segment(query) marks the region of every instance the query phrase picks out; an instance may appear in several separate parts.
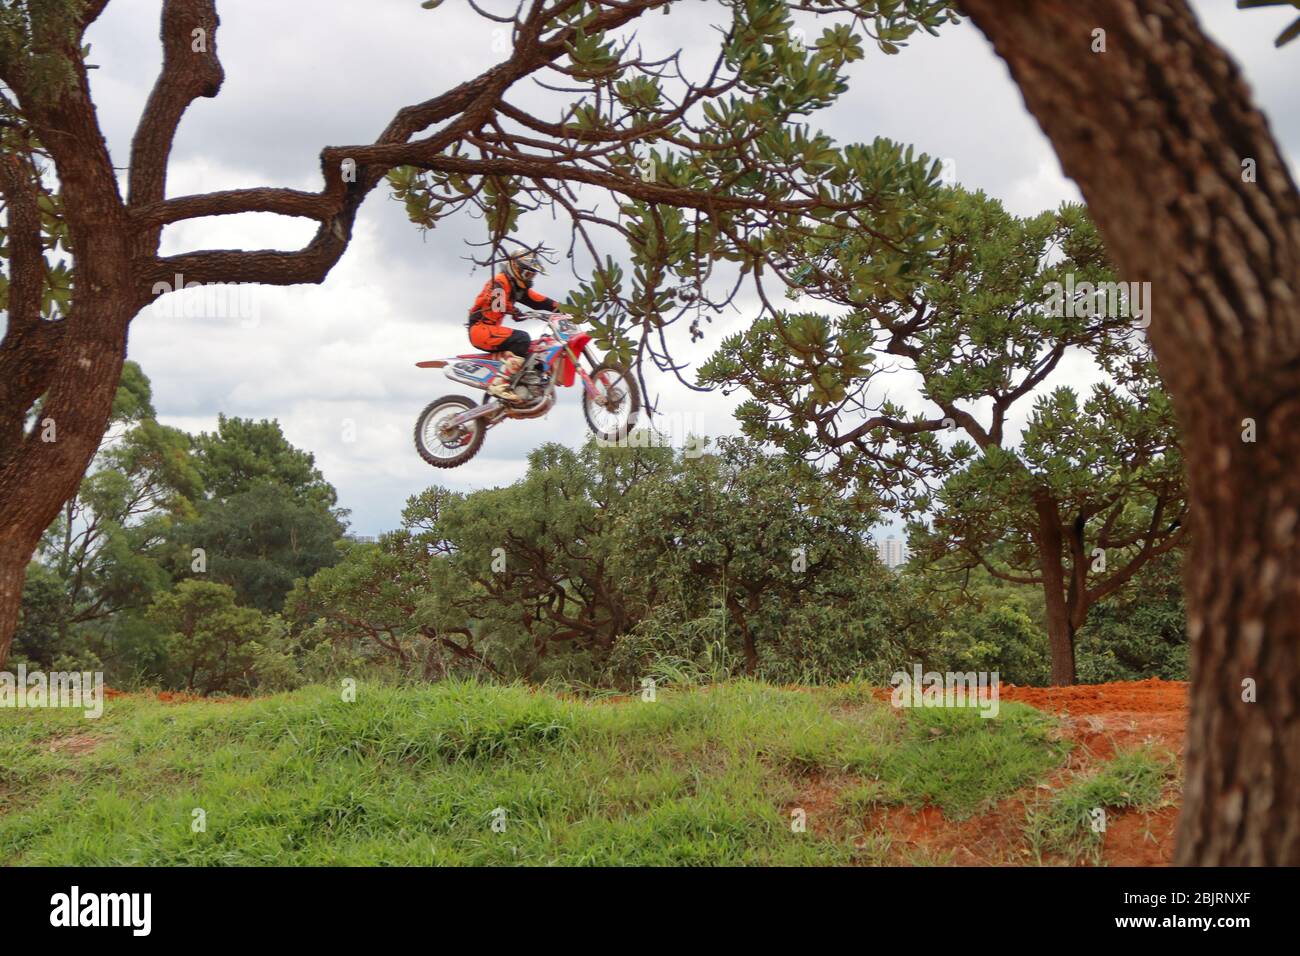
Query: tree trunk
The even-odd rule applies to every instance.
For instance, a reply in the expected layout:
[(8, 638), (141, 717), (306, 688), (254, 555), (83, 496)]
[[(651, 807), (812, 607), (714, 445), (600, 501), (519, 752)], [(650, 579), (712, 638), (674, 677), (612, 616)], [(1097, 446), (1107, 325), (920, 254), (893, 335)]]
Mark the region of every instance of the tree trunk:
[(1074, 649), (1074, 639), (1075, 631), (1071, 623), (1059, 590), (1049, 589), (1046, 594), (1047, 602), (1047, 622), (1051, 668), (1050, 680), (1053, 686), (1069, 686), (1074, 684), (1077, 678)]
[(26, 567), (44, 532), (69, 498), (76, 494), (80, 480), (100, 444), (111, 409), (126, 352), (126, 329), (134, 304), (100, 299), (85, 308), (75, 305), (64, 322), (83, 326), (69, 353), (63, 357), (53, 385), (41, 407), (35, 430), (0, 463), (0, 670), (6, 666), (17, 624)]
[(0, 541), (0, 670), (4, 669), (18, 624), (23, 586), (29, 554), (24, 552), (21, 542)]
[(745, 662), (744, 669), (745, 674), (752, 675), (758, 670), (758, 656), (755, 642), (751, 631), (749, 627), (745, 610), (729, 593), (726, 600), (729, 608), (734, 616), (742, 637), (742, 643)]
[[(75, 38), (57, 37), (57, 53), (75, 65), (73, 81), (57, 92), (36, 93), (26, 87), (29, 72), (10, 63), (4, 80), (15, 92), (31, 127), (54, 161), (62, 197), (68, 245), (76, 266), (73, 294), (68, 314), (56, 322), (46, 322), (32, 306), (34, 289), (38, 294), (44, 275), (44, 265), (20, 267), (20, 259), (12, 260), (11, 298), (27, 304), (23, 314), (12, 317), (0, 354), (30, 378), (20, 392), (3, 396), (19, 403), (0, 414), (8, 429), (0, 433), (0, 669), (7, 661), (18, 616), (25, 567), (45, 530), (77, 490), (82, 477), (103, 438), (125, 358), (128, 323), (144, 304), (128, 242), (134, 231), (119, 192), (116, 174), (91, 101), (87, 73), (73, 55), (79, 45)], [(34, 351), (23, 346), (5, 355), (11, 334), (25, 330), (27, 335), (50, 340)], [(25, 419), (30, 403), (37, 400), (37, 423), (25, 433), (11, 425)], [(22, 183), (11, 166), (4, 188), (16, 194)], [(34, 373), (29, 357), (39, 354)]]
[[(1053, 144), (1066, 173), (1077, 181), (1123, 280), (1150, 282), (1153, 307), (1148, 333), (1182, 424), (1189, 483), (1192, 539), (1185, 566), (1192, 679), (1183, 805), (1175, 861), (1180, 864), (1300, 864), (1300, 427), (1300, 201), (1289, 172), (1234, 63), (1207, 38), (1182, 0), (965, 0), (962, 4), (1008, 65), (1029, 106)], [(1257, 684), (1257, 702), (1242, 700), (1251, 681)]]
[(1066, 586), (1062, 557), (1063, 537), (1057, 502), (1048, 493), (1036, 496), (1035, 505), (1038, 516), (1038, 528), (1035, 539), (1039, 551), (1042, 585), (1044, 591), (1051, 663), (1051, 683), (1056, 686), (1071, 686), (1076, 680), (1074, 649), (1074, 629), (1066, 599)]

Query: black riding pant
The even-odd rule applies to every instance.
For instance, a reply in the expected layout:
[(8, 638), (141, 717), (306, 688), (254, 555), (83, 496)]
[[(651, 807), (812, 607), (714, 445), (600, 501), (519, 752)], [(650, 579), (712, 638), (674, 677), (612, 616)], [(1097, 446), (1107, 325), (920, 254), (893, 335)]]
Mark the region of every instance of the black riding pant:
[(526, 332), (515, 328), (505, 341), (493, 351), (509, 351), (522, 358), (526, 359), (529, 354), (531, 342), (531, 336)]

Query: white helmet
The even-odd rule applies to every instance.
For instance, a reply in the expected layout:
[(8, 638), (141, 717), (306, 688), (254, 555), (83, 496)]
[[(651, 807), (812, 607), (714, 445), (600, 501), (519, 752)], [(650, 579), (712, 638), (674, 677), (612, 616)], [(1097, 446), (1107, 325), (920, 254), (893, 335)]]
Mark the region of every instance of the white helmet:
[(539, 274), (545, 274), (545, 270), (540, 257), (535, 252), (528, 250), (522, 250), (511, 254), (507, 261), (507, 270), (517, 283), (523, 286), (531, 284), (533, 278)]

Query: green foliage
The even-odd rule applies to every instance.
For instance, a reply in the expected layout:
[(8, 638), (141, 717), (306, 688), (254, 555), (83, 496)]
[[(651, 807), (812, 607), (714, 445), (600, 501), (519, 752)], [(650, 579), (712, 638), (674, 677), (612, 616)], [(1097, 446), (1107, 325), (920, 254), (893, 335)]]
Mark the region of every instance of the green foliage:
[[(1043, 593), (998, 580), (979, 568), (959, 575), (936, 574), (920, 566), (904, 569), (900, 581), (912, 590), (910, 613), (916, 617), (918, 631), (931, 633), (933, 639), (912, 646), (927, 671), (998, 671), (1003, 682), (1024, 686), (1049, 684), (1050, 670)], [(1157, 678), (1172, 680), (1187, 680), (1187, 635), (1180, 570), (1181, 550), (1158, 556), (1138, 571), (1130, 582), (1089, 609), (1086, 625), (1078, 632), (1076, 648), (1078, 679), (1084, 683)]]
[(287, 441), (278, 422), (235, 418), (220, 415), (216, 433), (202, 433), (194, 438), (195, 454), (204, 485), (211, 498), (221, 500), (245, 492), (258, 485), (269, 486), (303, 504), (326, 510), (333, 508), (337, 502), (336, 492), (316, 467), (313, 454), (296, 448)]
[[(882, 676), (903, 660), (925, 659), (1035, 683), (1045, 676), (1040, 614), (1001, 591), (959, 606), (933, 601), (912, 578), (885, 574), (866, 549), (865, 533), (886, 505), (912, 518), (913, 546), (943, 583), (981, 566), (1012, 580), (1035, 581), (1045, 502), (1071, 530), (1060, 548), (1076, 570), (1099, 550), (1111, 569), (1073, 577), (1088, 601), (1116, 589), (1115, 610), (1092, 614), (1080, 640), (1085, 675), (1181, 674), (1181, 612), (1172, 583), (1148, 600), (1132, 584), (1181, 516), (1181, 468), (1171, 410), (1141, 338), (1123, 320), (1051, 311), (1045, 286), (1066, 276), (1095, 283), (1113, 277), (1095, 228), (1075, 205), (1022, 220), (981, 194), (941, 187), (936, 160), (887, 138), (841, 146), (808, 124), (844, 92), (846, 68), (874, 47), (887, 55), (956, 17), (947, 3), (922, 0), (849, 0), (812, 4), (820, 33), (781, 0), (720, 0), (719, 73), (691, 89), (629, 56), (624, 36), (595, 29), (608, 7), (583, 1), (566, 6), (545, 31), (567, 28), (564, 68), (578, 92), (539, 130), (551, 176), (500, 168), (483, 172), (483, 144), (460, 138), (423, 168), (393, 169), (388, 179), (411, 219), (426, 230), (464, 207), (477, 207), (496, 243), (575, 183), (611, 184), (627, 250), (596, 256), (568, 303), (593, 322), (598, 345), (626, 363), (643, 359), (647, 340), (685, 310), (710, 313), (709, 285), (778, 276), (805, 305), (766, 315), (729, 340), (703, 368), (702, 382), (750, 392), (739, 414), (748, 442), (726, 442), (699, 459), (655, 449), (540, 449), (522, 483), (463, 496), (435, 488), (410, 501), (402, 528), (374, 546), (337, 546), (345, 515), (311, 455), (290, 445), (277, 422), (220, 417), (216, 431), (193, 438), (157, 423), (144, 373), (126, 364), (104, 447), (71, 506), (49, 530), (30, 578), (17, 650), (31, 659), (102, 661), (116, 674), (204, 688), (277, 686), (362, 665), (427, 679), (461, 673), (575, 682), (702, 681), (745, 672), (787, 682)], [(79, 0), (0, 1), (0, 61), (35, 99), (60, 97), (84, 67)], [(0, 90), (2, 146), (31, 167), (47, 257), (42, 314), (63, 316), (74, 287), (61, 199), (40, 167), (45, 153), (6, 91)], [(1092, 356), (1110, 377), (1088, 393), (1039, 387), (1065, 354)], [(920, 375), (926, 413), (873, 391), (896, 357)], [(1031, 395), (1035, 406), (1022, 435), (1004, 430), (1008, 408)], [(217, 642), (238, 643), (239, 664), (217, 674), (209, 650)], [(196, 548), (206, 553), (206, 577), (187, 582)], [(256, 613), (285, 608), (293, 633)], [(177, 654), (205, 676), (176, 667)]]
[(172, 685), (201, 693), (243, 693), (253, 689), (273, 690), (296, 686), (299, 681), (286, 647), (286, 631), (277, 617), (266, 617), (253, 608), (237, 606), (233, 589), (211, 581), (187, 580), (179, 582), (172, 590), (159, 594), (148, 610), (148, 619), (164, 631)]
[[(750, 441), (724, 440), (707, 453), (651, 447), (569, 449), (553, 444), (534, 452), (525, 478), (511, 486), (464, 494), (433, 488), (407, 502), (402, 528), (374, 544), (340, 543), (334, 492), (306, 454), (290, 446), (275, 423), (223, 419), (218, 433), (194, 440), (153, 420), (147, 379), (132, 365), (123, 376), (112, 433), (73, 507), (48, 533), (42, 559), (30, 573), (16, 652), (48, 667), (58, 660), (106, 668), (116, 685), (250, 691), (363, 672), (377, 677), (427, 680), (461, 674), (631, 688), (647, 677), (663, 685), (713, 683), (746, 673), (781, 682), (825, 683), (852, 678), (884, 683), (892, 671), (918, 661), (931, 670), (998, 670), (1003, 680), (1028, 685), (1047, 680), (1042, 607), (984, 574), (951, 594), (932, 586), (944, 577), (882, 569), (865, 540), (878, 515), (870, 499), (828, 490), (823, 476), (800, 461), (764, 453)], [(1117, 595), (1115, 613), (1097, 608), (1081, 638), (1080, 667), (1084, 678), (1178, 676), (1185, 648), (1176, 575), (1137, 579)], [(209, 622), (178, 639), (176, 581), (212, 588), (186, 597)], [(207, 674), (209, 646), (220, 639), (244, 645), (229, 673)], [(284, 608), (286, 624), (269, 625), (259, 613)], [(195, 547), (203, 549), (207, 565), (200, 574), (191, 565)], [(236, 642), (235, 625), (254, 629)], [(205, 476), (223, 495), (205, 491)]]
[(590, 446), (579, 454), (555, 444), (532, 453), (528, 475), (519, 483), (463, 496), (435, 488), (408, 501), (401, 530), (383, 537), (377, 547), (349, 549), (340, 565), (305, 582), (290, 598), (291, 613), (298, 621), (311, 622), (312, 641), (327, 639), (338, 648), (356, 648), (356, 641), (370, 644), (370, 651), (429, 676), (463, 668), (543, 679), (571, 666), (574, 659), (589, 661), (603, 655), (628, 622), (624, 599), (608, 569), (610, 512), (631, 484), (672, 458), (659, 450), (602, 451)]
[(854, 501), (824, 494), (814, 472), (768, 456), (746, 442), (722, 441), (716, 452), (695, 456), (659, 448), (601, 448), (591, 443), (579, 453), (551, 444), (533, 453), (526, 478), (508, 487), (460, 495), (434, 488), (408, 502), (403, 528), (373, 546), (348, 548), (339, 564), (298, 585), (286, 606), (312, 649), (327, 643), (348, 660), (366, 656), (427, 677), (457, 671), (632, 686), (648, 675), (759, 673), (776, 680), (833, 680), (870, 670), (879, 673), (904, 656), (907, 626), (895, 579), (880, 567), (863, 543), (875, 514)]
[(25, 85), (42, 98), (56, 101), (76, 80), (76, 68), (81, 55), (80, 26), (82, 12), (90, 0), (3, 0), (0, 4), (0, 74), (13, 75), (21, 71)]
[(1157, 677), (1167, 680), (1188, 680), (1188, 645), (1181, 573), (1182, 553), (1161, 555), (1147, 566), (1123, 589), (1091, 609), (1085, 626), (1080, 633), (1078, 647), (1079, 679), (1089, 683)]
[[(866, 237), (828, 232), (814, 243), (785, 243), (773, 263), (799, 277), (797, 293), (841, 308), (839, 316), (810, 311), (778, 313), (727, 339), (701, 370), (701, 381), (750, 393), (736, 414), (747, 437), (779, 446), (790, 458), (823, 463), (830, 483), (869, 496), (910, 518), (911, 546), (919, 561), (938, 573), (983, 568), (1012, 582), (1051, 588), (1052, 572), (1064, 583), (1046, 598), (1061, 604), (1076, 629), (1091, 605), (1128, 581), (1147, 562), (1175, 545), (1186, 499), (1176, 420), (1145, 340), (1122, 309), (1100, 310), (1081, 293), (1068, 303), (1052, 289), (1103, 285), (1114, 280), (1098, 235), (1081, 208), (1069, 205), (1023, 220), (983, 194), (948, 189), (933, 241), (901, 268), (878, 275)], [(1085, 397), (1048, 379), (1067, 355), (1090, 357), (1106, 375)], [(922, 412), (888, 390), (900, 358), (919, 377)], [(1010, 410), (1027, 401), (1034, 404), (1023, 431), (1012, 430)], [(1043, 541), (1061, 543), (1045, 560)]]
[[(285, 605), (301, 651), (318, 675), (354, 673), (359, 666), (426, 680), (456, 673), (630, 688), (651, 677), (661, 684), (700, 684), (747, 673), (782, 682), (823, 683), (860, 677), (882, 685), (896, 669), (919, 661), (928, 669), (998, 671), (1004, 682), (1045, 684), (1050, 673), (1041, 599), (979, 572), (955, 590), (943, 575), (886, 572), (865, 542), (877, 513), (861, 500), (829, 493), (816, 472), (743, 441), (725, 440), (705, 455), (649, 447), (568, 449), (551, 445), (534, 452), (525, 478), (511, 486), (464, 494), (434, 488), (408, 501), (401, 528), (372, 545), (348, 545), (338, 563), (297, 584)], [(1148, 590), (1144, 584), (1128, 591), (1129, 646), (1158, 639), (1174, 660), (1183, 648), (1180, 630), (1157, 638), (1146, 627), (1165, 620), (1155, 608), (1136, 613)], [(1120, 639), (1097, 627), (1081, 644), (1086, 676), (1093, 674), (1094, 651)], [(1133, 676), (1151, 676), (1158, 662), (1137, 660), (1132, 649)]]
[[(76, 496), (46, 532), (25, 586), (23, 616), (15, 647), (19, 656), (51, 668), (59, 660), (71, 667), (102, 669), (119, 687), (159, 682), (165, 687), (225, 687), (235, 678), (196, 678), (174, 658), (182, 651), (155, 608), (165, 606), (175, 581), (200, 573), (213, 585), (228, 585), (241, 607), (231, 621), (260, 622), (256, 609), (277, 612), (296, 578), (309, 576), (338, 559), (335, 544), (342, 530), (335, 492), (315, 467), (312, 457), (286, 442), (277, 423), (222, 418), (217, 433), (192, 437), (155, 421), (148, 379), (134, 362), (125, 363), (107, 435)], [(307, 665), (277, 650), (288, 639), (282, 628), (268, 638), (259, 629), (258, 647), (248, 649), (239, 686), (244, 689), (292, 686)], [(195, 548), (203, 549), (205, 566), (194, 568)]]
[(53, 570), (37, 562), (32, 562), (28, 568), (23, 590), (21, 615), (14, 639), (10, 668), (24, 662), (30, 667), (52, 670), (55, 659), (76, 650), (76, 643), (68, 639), (60, 627), (66, 607), (67, 594), (65, 581)]
[[(743, 388), (752, 396), (737, 412), (747, 435), (804, 456), (830, 457), (840, 483), (862, 482), (880, 488), (892, 506), (926, 510), (925, 485), (914, 482), (918, 475), (943, 475), (963, 467), (975, 454), (975, 444), (1004, 446), (1000, 422), (1010, 404), (1027, 393), (1069, 348), (1087, 350), (1101, 357), (1127, 356), (1135, 345), (1126, 322), (1053, 315), (1047, 307), (1046, 285), (1073, 273), (1077, 281), (1103, 282), (1111, 276), (1094, 228), (1077, 206), (1020, 220), (984, 194), (951, 189), (934, 192), (937, 220), (926, 251), (899, 269), (879, 264), (873, 237), (829, 232), (823, 238), (774, 250), (775, 264), (786, 270), (806, 269), (802, 295), (852, 310), (837, 319), (816, 311), (776, 314), (729, 338), (701, 370), (702, 383)], [(868, 390), (888, 384), (883, 358), (908, 360), (922, 376), (921, 396), (939, 410), (929, 415), (909, 414), (899, 403), (867, 397)], [(993, 400), (1003, 407), (991, 426), (967, 428), (958, 404)], [(964, 440), (940, 443), (942, 433)]]
[[(21, 76), (32, 101), (55, 101), (76, 83), (81, 54), (79, 18), (84, 0), (0, 0), (0, 76)], [(47, 259), (40, 280), (40, 315), (46, 319), (56, 319), (68, 314), (74, 282), (68, 228), (63, 213), (61, 193), (42, 163), (47, 154), (6, 85), (0, 83), (0, 155), (31, 183), (39, 216), (41, 248)], [(0, 312), (9, 309), (9, 268), (0, 269)], [(7, 224), (0, 224), (0, 262), (8, 262), (10, 247)]]
[(136, 364), (128, 361), (116, 395), (110, 429), (77, 493), (44, 535), (24, 591), (25, 617), (19, 651), (49, 663), (51, 653), (69, 655), (69, 659), (96, 662), (114, 658), (106, 628), (121, 612), (144, 607), (155, 593), (169, 586), (164, 541), (176, 522), (193, 514), (193, 502), (201, 493), (201, 484), (189, 451), (189, 436), (155, 421), (148, 380)]
[(173, 570), (178, 576), (189, 573), (196, 548), (202, 550), (209, 579), (232, 586), (241, 604), (271, 612), (279, 611), (296, 578), (307, 577), (338, 559), (335, 544), (343, 532), (345, 511), (336, 509), (337, 493), (315, 466), (314, 456), (289, 444), (277, 421), (257, 421), (221, 416), (216, 433), (202, 433), (193, 439), (194, 459), (207, 493), (191, 519), (178, 525), (170, 536)]
[[(19, 163), (29, 166), (40, 220), (40, 242), (46, 259), (41, 279), (40, 314), (43, 319), (54, 320), (66, 316), (70, 307), (73, 288), (73, 273), (67, 224), (63, 215), (61, 194), (43, 176), (39, 160), (44, 154), (43, 147), (30, 135), (4, 125), (8, 111), (7, 101), (0, 90), (0, 151), (23, 157)], [(10, 280), (7, 267), (0, 275), (0, 310), (8, 310)], [(0, 225), (0, 262), (7, 262), (10, 254), (9, 231), (6, 223)]]
[(152, 389), (149, 380), (138, 363), (129, 360), (124, 363), (114, 399), (110, 420), (110, 427), (119, 424), (127, 424), (156, 419), (156, 413), (152, 404)]
[(1040, 685), (1048, 683), (1050, 678), (1050, 663), (1045, 633), (1031, 618), (1018, 595), (1002, 590), (982, 607), (968, 605), (954, 609), (950, 616), (942, 618), (938, 653), (928, 666), (936, 670), (997, 672), (1001, 681), (1019, 685)]
[(279, 611), (296, 578), (306, 577), (338, 560), (335, 545), (344, 528), (334, 515), (314, 504), (304, 504), (270, 483), (256, 482), (246, 490), (200, 503), (197, 516), (176, 526), (169, 536), (174, 573), (186, 574), (192, 566), (195, 548), (203, 550), (206, 578), (232, 586), (241, 604), (267, 611)]
[[(832, 680), (851, 676), (896, 653), (898, 607), (891, 607), (891, 580), (865, 546), (865, 535), (877, 515), (860, 501), (828, 493), (813, 470), (767, 455), (751, 443), (723, 439), (714, 453), (682, 459), (675, 469), (638, 482), (621, 503), (615, 529), (616, 558), (623, 588), (639, 595), (633, 606), (659, 634), (670, 621), (682, 634), (697, 633), (677, 650), (678, 656), (696, 658), (717, 642), (738, 668), (776, 680)], [(627, 682), (655, 663), (651, 658), (625, 659), (619, 663), (619, 676)], [(692, 624), (712, 620), (716, 628)]]
[[(1062, 387), (1038, 397), (1018, 449), (990, 448), (949, 477), (929, 503), (937, 507), (930, 525), (914, 525), (913, 546), (935, 559), (951, 555), (966, 564), (972, 554), (988, 556), (997, 552), (1003, 571), (1033, 574), (1041, 565), (1035, 538), (1043, 522), (1036, 503), (1045, 496), (1077, 537), (1078, 557), (1093, 588), (1099, 588), (1132, 562), (1145, 563), (1144, 549), (1160, 545), (1173, 530), (1169, 523), (1182, 514), (1183, 468), (1173, 410), (1155, 375), (1154, 364), (1144, 358), (1139, 376), (1127, 381), (1118, 378), (1095, 386), (1083, 404), (1072, 389)], [(1068, 534), (1062, 549), (1076, 546)]]

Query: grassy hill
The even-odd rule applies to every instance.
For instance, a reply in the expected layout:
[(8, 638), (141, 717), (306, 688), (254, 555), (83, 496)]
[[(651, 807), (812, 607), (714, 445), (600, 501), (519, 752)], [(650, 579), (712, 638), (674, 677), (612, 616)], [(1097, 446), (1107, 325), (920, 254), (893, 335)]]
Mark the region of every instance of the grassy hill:
[(1169, 785), (1174, 761), (1155, 749), (1129, 751), (1075, 779), (1060, 777), (1074, 745), (1057, 717), (1008, 701), (994, 720), (966, 710), (893, 710), (864, 686), (802, 691), (738, 682), (659, 693), (658, 699), (577, 700), (526, 688), (450, 682), (416, 689), (360, 685), (355, 702), (344, 702), (336, 689), (320, 687), (254, 700), (171, 702), (146, 694), (113, 697), (99, 721), (66, 711), (0, 711), (0, 858), (19, 864), (129, 865), (822, 864), (935, 862), (894, 843), (887, 820), (891, 812), (913, 807), (958, 823), (1003, 807), (1014, 794), (1036, 794), (1031, 810), (1014, 814), (1023, 855), (1074, 858), (1097, 842), (1085, 823), (1092, 806), (1153, 806)]

